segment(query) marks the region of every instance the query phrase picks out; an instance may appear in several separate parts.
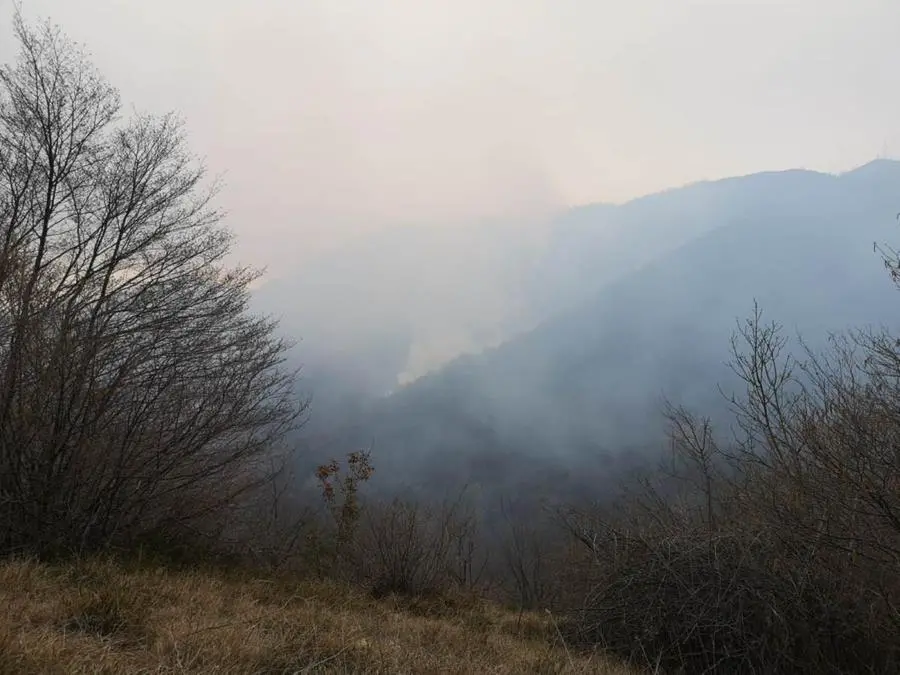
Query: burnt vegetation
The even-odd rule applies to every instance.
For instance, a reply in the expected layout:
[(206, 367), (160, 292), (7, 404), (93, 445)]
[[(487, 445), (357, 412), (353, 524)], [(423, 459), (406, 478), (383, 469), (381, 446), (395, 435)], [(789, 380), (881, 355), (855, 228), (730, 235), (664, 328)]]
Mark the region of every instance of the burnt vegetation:
[[(795, 345), (757, 309), (736, 331), (731, 364), (744, 389), (726, 397), (732, 417), (714, 421), (672, 403), (665, 408), (671, 439), (659, 465), (623, 477), (619, 485), (576, 503), (463, 490), (444, 499), (366, 492), (379, 458), (350, 448), (344, 462), (297, 456), (290, 441), (308, 412), (274, 322), (248, 312), (249, 288), (259, 273), (226, 264), (232, 240), (213, 204), (215, 188), (188, 149), (176, 117), (122, 116), (119, 97), (78, 48), (50, 23), (32, 29), (17, 15), (18, 60), (0, 69), (0, 549), (7, 556), (65, 559), (105, 554), (186, 564), (226, 566), (288, 576), (328, 577), (437, 615), (483, 595), (520, 611), (547, 610), (571, 653), (604, 649), (642, 668), (689, 673), (900, 673), (900, 340), (886, 331), (855, 331), (833, 336), (826, 351)], [(140, 614), (126, 595), (86, 594), (67, 625), (72, 630), (117, 635)], [(894, 283), (900, 283), (900, 261), (890, 249), (881, 252)]]

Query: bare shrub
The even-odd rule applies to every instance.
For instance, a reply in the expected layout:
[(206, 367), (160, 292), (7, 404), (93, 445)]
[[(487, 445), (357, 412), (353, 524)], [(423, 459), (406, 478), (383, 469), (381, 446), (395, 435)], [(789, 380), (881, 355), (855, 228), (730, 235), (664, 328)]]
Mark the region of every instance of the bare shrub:
[(423, 503), (396, 499), (389, 502), (367, 502), (354, 548), (357, 573), (377, 597), (392, 594), (415, 596), (440, 594), (451, 589), (475, 589), (485, 566), (485, 559), (479, 559), (477, 522), (461, 496), (433, 507)]
[(503, 565), (501, 573), (512, 602), (521, 610), (546, 609), (557, 604), (560, 600), (566, 569), (574, 563), (568, 549), (568, 540), (561, 536), (560, 530), (553, 513), (542, 505), (524, 505), (504, 499), (500, 504), (500, 512), (502, 527), (494, 542)]
[(218, 538), (219, 548), (227, 551), (229, 561), (240, 566), (270, 571), (277, 574), (311, 569), (316, 565), (324, 565), (320, 543), (326, 539), (320, 505), (314, 495), (305, 493), (302, 487), (302, 477), (289, 465), (272, 458), (269, 470), (270, 476), (268, 482), (241, 503), (228, 531)]
[(793, 360), (778, 325), (762, 323), (758, 307), (735, 338), (733, 368), (747, 387), (743, 396), (731, 398), (738, 432), (724, 445), (716, 439), (710, 422), (671, 405), (666, 412), (671, 428), (672, 456), (656, 473), (643, 477), (614, 511), (570, 514), (566, 523), (594, 560), (583, 607), (571, 613), (566, 635), (577, 644), (606, 646), (636, 661), (685, 672), (895, 672), (900, 666), (900, 594), (900, 531), (898, 515), (900, 404), (898, 343), (885, 334), (858, 333), (832, 338), (830, 353), (818, 354), (807, 347), (804, 360)]

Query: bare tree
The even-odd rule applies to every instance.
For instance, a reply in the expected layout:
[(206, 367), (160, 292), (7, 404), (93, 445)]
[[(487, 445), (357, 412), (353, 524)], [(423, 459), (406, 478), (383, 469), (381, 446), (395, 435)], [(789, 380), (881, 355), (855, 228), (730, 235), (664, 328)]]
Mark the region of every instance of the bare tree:
[(900, 623), (900, 453), (900, 342), (888, 333), (857, 332), (831, 337), (829, 349), (820, 353), (804, 345), (795, 359), (778, 324), (764, 323), (758, 306), (749, 320), (739, 325), (733, 344), (733, 369), (747, 389), (729, 398), (737, 423), (735, 437), (725, 444), (715, 437), (710, 420), (671, 405), (667, 407), (673, 455), (655, 474), (646, 475), (612, 510), (569, 513), (565, 524), (590, 555), (593, 565), (582, 581), (584, 603), (566, 627), (573, 641), (604, 645), (635, 660), (691, 672), (896, 672), (900, 657), (896, 638)]
[(368, 502), (364, 511), (353, 562), (355, 568), (376, 594), (425, 595), (454, 589), (475, 590), (481, 581), (487, 562), (478, 547), (478, 530), (476, 516), (469, 510), (462, 491), (457, 497), (435, 504), (396, 499), (389, 502)]
[(50, 23), (31, 29), (17, 12), (13, 22), (20, 49), (17, 62), (0, 68), (0, 523), (0, 545), (7, 549), (59, 550), (90, 549), (196, 519), (229, 504), (264, 477), (269, 451), (305, 408), (292, 393), (293, 374), (281, 368), (286, 345), (275, 337), (273, 322), (247, 314), (248, 287), (259, 273), (224, 264), (232, 240), (212, 202), (216, 186), (206, 184), (203, 167), (189, 154), (176, 116), (120, 118), (120, 96), (90, 64), (83, 51)]
[(538, 520), (533, 515), (529, 521), (513, 511), (515, 505), (501, 497), (500, 508), (504, 532), (498, 542), (505, 571), (514, 592), (515, 602), (521, 610), (530, 610), (549, 605), (557, 590), (555, 583), (559, 575), (560, 560), (552, 554), (564, 548), (556, 536), (557, 524)]

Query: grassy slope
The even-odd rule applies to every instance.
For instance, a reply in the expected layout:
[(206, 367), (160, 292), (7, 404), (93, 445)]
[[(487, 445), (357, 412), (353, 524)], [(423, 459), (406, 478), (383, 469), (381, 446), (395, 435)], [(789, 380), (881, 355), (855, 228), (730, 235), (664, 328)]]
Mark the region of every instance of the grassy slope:
[(623, 675), (632, 672), (601, 657), (570, 656), (557, 640), (553, 620), (539, 615), (518, 615), (478, 601), (375, 601), (360, 592), (331, 582), (294, 582), (234, 577), (216, 572), (128, 569), (97, 561), (57, 567), (22, 561), (0, 563), (0, 673), (286, 673), (309, 672), (366, 673), (593, 673)]

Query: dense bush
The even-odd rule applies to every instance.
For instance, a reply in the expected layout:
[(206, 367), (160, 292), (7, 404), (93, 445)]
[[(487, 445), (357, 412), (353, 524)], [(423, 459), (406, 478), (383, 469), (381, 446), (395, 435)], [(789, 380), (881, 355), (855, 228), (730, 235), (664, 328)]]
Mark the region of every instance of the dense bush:
[(746, 352), (735, 343), (734, 369), (748, 386), (744, 396), (732, 399), (738, 431), (728, 445), (719, 445), (709, 422), (674, 407), (667, 411), (672, 427), (672, 459), (658, 473), (646, 477), (615, 513), (569, 512), (568, 526), (594, 558), (594, 569), (583, 607), (570, 613), (566, 631), (573, 643), (606, 646), (636, 661), (684, 672), (745, 672), (886, 673), (900, 670), (900, 445), (900, 352), (895, 341), (886, 334), (857, 333), (833, 340), (833, 352), (819, 355), (808, 350), (802, 362), (788, 357), (778, 325), (763, 325), (758, 311), (740, 332)]

